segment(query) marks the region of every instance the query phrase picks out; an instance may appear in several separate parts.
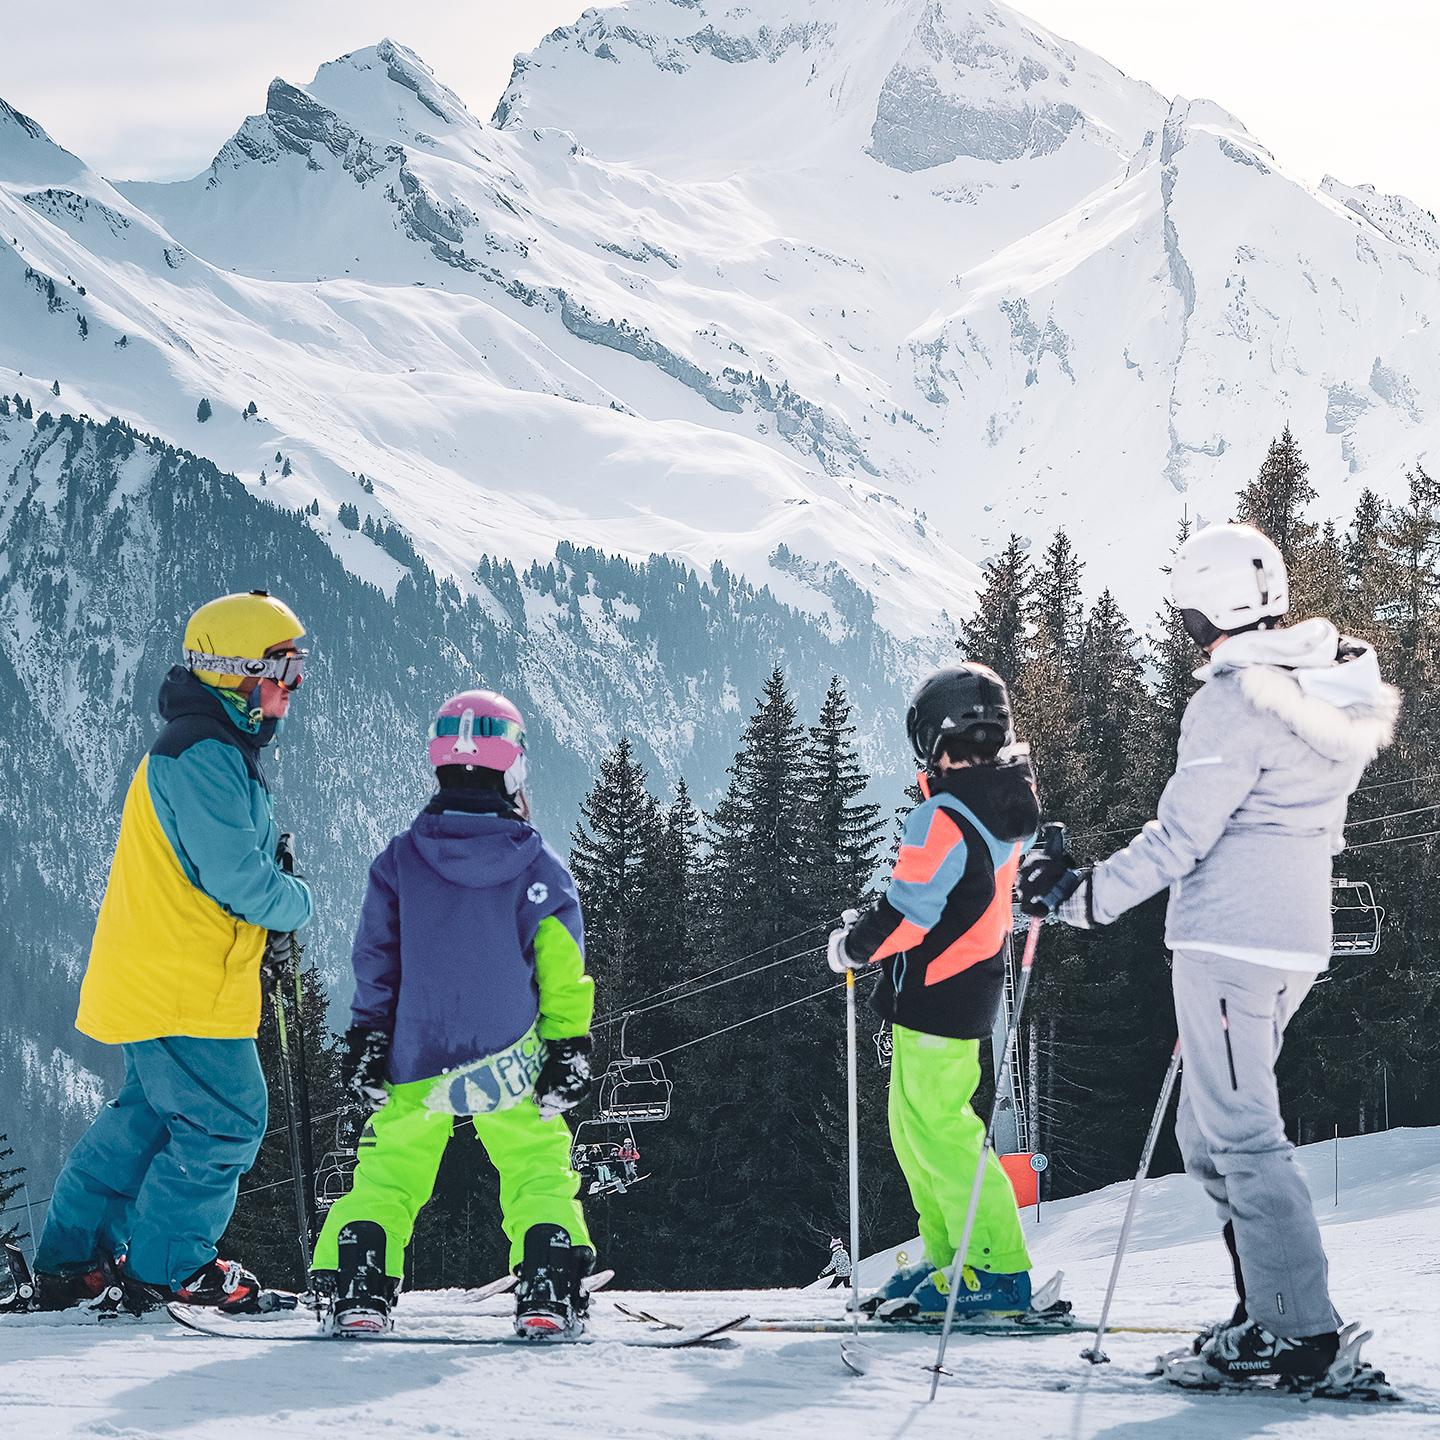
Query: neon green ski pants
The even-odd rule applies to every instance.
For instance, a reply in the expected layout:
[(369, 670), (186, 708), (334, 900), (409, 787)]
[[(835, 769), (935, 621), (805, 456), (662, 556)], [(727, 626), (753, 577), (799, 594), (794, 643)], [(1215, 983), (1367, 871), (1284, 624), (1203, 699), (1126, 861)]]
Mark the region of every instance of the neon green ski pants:
[[(357, 1144), (358, 1160), (350, 1192), (331, 1207), (315, 1247), (313, 1266), (317, 1271), (338, 1269), (337, 1239), (342, 1228), (352, 1221), (370, 1220), (386, 1231), (386, 1272), (399, 1279), (417, 1215), (431, 1195), (443, 1154), (453, 1130), (455, 1116), (427, 1109), (423, 1100), (435, 1082), (428, 1079), (389, 1087), (390, 1101), (371, 1116)], [(473, 1116), (474, 1132), (499, 1174), (503, 1229), (509, 1241), (511, 1268), (521, 1261), (525, 1231), (537, 1224), (555, 1224), (568, 1232), (573, 1245), (592, 1245), (578, 1196), (580, 1177), (571, 1167), (571, 1134), (563, 1118), (542, 1121), (535, 1105), (527, 1098), (509, 1109)]]
[[(979, 1041), (938, 1037), (892, 1024), (893, 1044), (888, 1114), (892, 1144), (919, 1217), (919, 1230), (928, 1261), (939, 1270), (950, 1266), (962, 1238), (971, 1190), (986, 1128), (969, 1104), (980, 1081)], [(1026, 1273), (1031, 1267), (1012, 1187), (993, 1151), (988, 1156), (973, 1233), (964, 1263), (992, 1273)]]

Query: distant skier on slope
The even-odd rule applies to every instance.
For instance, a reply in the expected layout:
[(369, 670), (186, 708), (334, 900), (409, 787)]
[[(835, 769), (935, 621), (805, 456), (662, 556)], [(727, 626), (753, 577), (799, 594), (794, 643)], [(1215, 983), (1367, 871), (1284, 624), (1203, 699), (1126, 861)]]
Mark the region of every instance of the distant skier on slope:
[(1307, 1380), (1323, 1376), (1336, 1356), (1338, 1319), (1327, 1288), (1327, 1265), (1306, 1185), (1283, 1127), (1274, 1070), (1285, 1029), (1330, 956), (1330, 860), (1342, 847), (1347, 802), (1366, 766), (1392, 739), (1399, 701), (1395, 690), (1382, 683), (1374, 651), (1321, 618), (1274, 629), (1290, 607), (1284, 559), (1267, 537), (1247, 525), (1219, 525), (1193, 535), (1176, 554), (1171, 593), (1189, 634), (1211, 657), (1183, 719), (1176, 766), (1153, 819), (1127, 847), (1085, 872), (1067, 858), (1032, 857), (1021, 870), (1020, 895), (1034, 914), (1059, 884), (1061, 919), (1085, 928), (1106, 924), (1168, 885), (1167, 943), (1174, 952), (1173, 988), (1184, 1066), (1177, 1130), (1187, 1167), (1216, 1201), (1240, 1296), (1233, 1317), (1203, 1336), (1196, 1355), (1166, 1372), (1180, 1384), (1277, 1374)]
[(243, 1266), (217, 1258), (216, 1244), (231, 1219), (240, 1178), (254, 1162), (266, 1125), (267, 1095), (255, 1042), (261, 1007), (261, 969), (269, 932), (288, 933), (309, 923), (313, 906), (307, 886), (276, 863), (280, 836), (258, 757), (277, 735), (304, 670), (303, 624), (284, 602), (259, 591), (222, 597), (196, 610), (184, 630), (184, 665), (170, 669), (158, 695), (163, 728), (132, 780), (82, 987), (76, 1027), (124, 1052), (123, 1086), (75, 1146), (57, 1179), (36, 1258), (39, 1309), (62, 1308), (121, 1289), (123, 1307), (138, 1313), (171, 1299), (239, 1312), (257, 1308), (260, 1284)]
[(585, 970), (581, 910), (568, 868), (529, 823), (523, 719), (509, 699), (490, 691), (466, 691), (445, 702), (430, 729), (429, 756), (439, 787), (418, 818), (374, 861), (352, 954), (357, 987), (341, 1059), (343, 1079), (374, 1111), (360, 1140), (352, 1191), (331, 1207), (314, 1253), (317, 1283), (334, 1285), (334, 1326), (339, 1333), (379, 1333), (388, 1328), (417, 1214), (429, 1197), (457, 1115), (467, 1115), (500, 1176), (500, 1200), (512, 1265), (518, 1271), (516, 1328), (523, 1334), (581, 1328), (588, 1303), (582, 1283), (595, 1261), (571, 1163), (571, 1135), (560, 1115), (589, 1094), (593, 982)]
[[(948, 1291), (946, 1273), (962, 1237), (975, 1170), (981, 1159), (985, 1126), (969, 1105), (980, 1080), (979, 1039), (989, 1035), (1001, 1001), (1006, 943), (1012, 924), (1011, 893), (1020, 860), (1034, 838), (1040, 813), (1029, 755), (1016, 748), (1008, 693), (1001, 678), (982, 664), (969, 663), (934, 673), (916, 690), (907, 713), (907, 733), (923, 770), (917, 779), (923, 798), (906, 820), (902, 846), (885, 896), (850, 929), (831, 933), (828, 963), (838, 973), (876, 961), (885, 967), (874, 995), (875, 1009), (892, 1024), (894, 1046), (889, 1089), (889, 1133), (919, 1217), (924, 1259), (898, 1270), (861, 1308), (927, 1320), (944, 1316)], [(958, 1314), (1024, 1312), (1031, 1301), (1030, 1262), (1011, 1185), (993, 1152), (989, 1155), (970, 1250), (963, 1260)]]
[(832, 1237), (830, 1241), (831, 1256), (829, 1262), (816, 1278), (823, 1279), (827, 1276), (831, 1276), (831, 1282), (827, 1289), (841, 1288), (849, 1286), (852, 1270), (851, 1259), (841, 1237)]

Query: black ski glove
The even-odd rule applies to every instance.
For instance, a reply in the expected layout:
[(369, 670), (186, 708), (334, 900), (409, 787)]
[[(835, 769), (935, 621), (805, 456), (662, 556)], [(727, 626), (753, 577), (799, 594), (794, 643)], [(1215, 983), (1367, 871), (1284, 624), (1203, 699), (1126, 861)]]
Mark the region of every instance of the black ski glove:
[(299, 963), (301, 948), (293, 932), (270, 931), (263, 951), (260, 970), (262, 982), (266, 989), (273, 991), (283, 986), (287, 988)]
[(377, 1110), (388, 1102), (385, 1078), (391, 1039), (383, 1030), (354, 1026), (347, 1030), (341, 1042), (339, 1059), (342, 1084), (370, 1110)]
[(1028, 915), (1043, 918), (1055, 914), (1063, 903), (1078, 889), (1084, 876), (1067, 850), (1056, 854), (1038, 850), (1032, 852), (1020, 866), (1017, 882), (1021, 910)]
[(545, 1062), (535, 1083), (534, 1096), (542, 1120), (549, 1120), (578, 1105), (588, 1097), (591, 1087), (591, 1073), (590, 1058), (592, 1043), (589, 1035), (572, 1038), (547, 1041)]

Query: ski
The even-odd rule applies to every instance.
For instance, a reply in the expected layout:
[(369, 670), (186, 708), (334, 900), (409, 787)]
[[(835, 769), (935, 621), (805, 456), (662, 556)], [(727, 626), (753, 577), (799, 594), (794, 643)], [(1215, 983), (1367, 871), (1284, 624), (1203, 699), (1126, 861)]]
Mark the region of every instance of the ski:
[(1374, 1336), (1372, 1331), (1362, 1331), (1357, 1321), (1343, 1327), (1336, 1356), (1325, 1375), (1314, 1381), (1280, 1377), (1233, 1378), (1215, 1369), (1191, 1345), (1159, 1356), (1146, 1378), (1163, 1380), (1186, 1390), (1251, 1396), (1266, 1395), (1306, 1401), (1321, 1400), (1345, 1403), (1398, 1403), (1405, 1397), (1389, 1383), (1383, 1372), (1361, 1359), (1361, 1347)]
[[(952, 1333), (1006, 1336), (1025, 1336), (1062, 1335), (1094, 1328), (1094, 1322), (1066, 1316), (1062, 1321), (1046, 1322), (1004, 1319), (961, 1321), (952, 1326)], [(779, 1333), (851, 1335), (855, 1327), (850, 1319), (835, 1317), (796, 1318), (788, 1317), (759, 1317), (748, 1320), (738, 1333)], [(942, 1328), (940, 1321), (880, 1321), (866, 1318), (861, 1320), (858, 1331), (862, 1336), (885, 1335), (937, 1336)], [(685, 1329), (680, 1322), (613, 1300), (613, 1307), (627, 1319), (672, 1330)], [(1163, 1335), (1188, 1333), (1193, 1327), (1187, 1324), (1107, 1326), (1108, 1333)]]
[[(527, 1346), (535, 1349), (591, 1345), (642, 1348), (685, 1349), (728, 1343), (730, 1334), (749, 1318), (742, 1315), (702, 1330), (673, 1335), (650, 1336), (561, 1335), (543, 1339), (509, 1334), (467, 1336), (451, 1334), (419, 1334), (391, 1331), (364, 1337), (367, 1345), (402, 1344), (461, 1346)], [(172, 1319), (187, 1329), (215, 1338), (272, 1341), (333, 1341), (345, 1339), (313, 1326), (302, 1330), (280, 1329), (272, 1323), (248, 1324), (246, 1317), (219, 1317), (212, 1311), (173, 1302), (165, 1308)]]

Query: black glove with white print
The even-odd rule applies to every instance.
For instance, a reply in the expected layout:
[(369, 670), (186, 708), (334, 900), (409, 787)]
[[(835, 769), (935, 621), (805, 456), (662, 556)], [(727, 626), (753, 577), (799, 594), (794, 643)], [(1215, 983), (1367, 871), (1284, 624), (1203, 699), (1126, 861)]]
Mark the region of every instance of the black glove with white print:
[(546, 1058), (535, 1084), (534, 1098), (542, 1120), (549, 1120), (575, 1107), (588, 1097), (591, 1087), (591, 1036), (586, 1035), (567, 1039), (546, 1041)]

